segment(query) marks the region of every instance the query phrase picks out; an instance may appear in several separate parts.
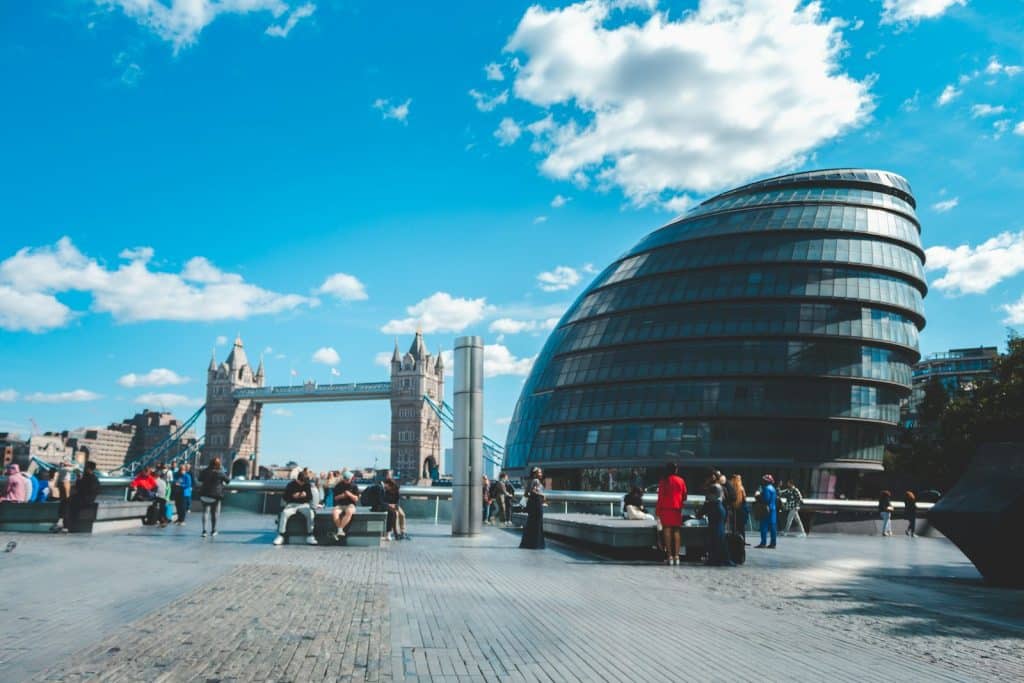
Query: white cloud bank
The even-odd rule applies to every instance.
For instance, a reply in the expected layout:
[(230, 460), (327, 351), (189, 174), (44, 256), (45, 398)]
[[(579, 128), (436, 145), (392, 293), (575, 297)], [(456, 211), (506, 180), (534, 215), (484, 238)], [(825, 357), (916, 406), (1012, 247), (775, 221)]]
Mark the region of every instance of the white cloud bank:
[(124, 250), (119, 256), (124, 262), (112, 270), (81, 253), (67, 236), (52, 246), (24, 248), (0, 263), (0, 328), (11, 331), (40, 332), (65, 326), (82, 311), (75, 311), (57, 299), (56, 294), (80, 290), (91, 294), (91, 311), (111, 314), (116, 321), (124, 323), (158, 320), (183, 321), (206, 321), (247, 318), (254, 315), (273, 314), (319, 303), (315, 298), (274, 292), (246, 282), (240, 275), (222, 271), (201, 255), (190, 259), (179, 273), (157, 271), (150, 268), (153, 249), (146, 247)]
[(284, 0), (173, 0), (169, 3), (163, 0), (95, 0), (96, 4), (113, 10), (118, 8), (127, 16), (173, 45), (176, 52), (195, 43), (202, 30), (221, 15), (269, 14), (275, 20), (289, 14), (283, 26), (271, 25), (264, 31), (270, 36), (286, 37), (298, 21), (313, 14), (316, 8), (314, 3), (306, 3), (293, 9), (293, 4)]
[(514, 144), (522, 134), (522, 130), (515, 120), (509, 117), (505, 117), (500, 122), (498, 128), (494, 131), (494, 135), (498, 140), (500, 146), (508, 146)]
[(330, 366), (337, 366), (340, 362), (340, 356), (336, 350), (332, 347), (321, 347), (312, 354), (312, 360), (315, 362)]
[[(599, 187), (618, 186), (635, 204), (666, 201), (683, 192), (706, 192), (778, 169), (796, 166), (815, 148), (865, 121), (873, 107), (868, 80), (858, 81), (841, 71), (843, 20), (823, 18), (821, 3), (792, 0), (703, 0), (696, 11), (680, 14), (676, 20), (654, 8), (656, 4), (589, 0), (549, 11), (535, 4), (526, 11), (505, 49), (522, 55), (514, 81), (514, 95), (546, 110), (557, 108), (526, 128), (535, 136), (533, 149), (544, 154), (540, 171), (553, 178), (570, 179), (582, 186), (595, 179)], [(638, 23), (622, 23), (618, 8), (633, 3), (628, 17), (642, 17)]]
[(329, 295), (343, 301), (355, 301), (368, 299), (364, 284), (358, 280), (355, 276), (348, 274), (339, 272), (327, 277), (324, 282), (317, 290), (317, 294)]
[(411, 306), (406, 308), (409, 318), (389, 320), (380, 330), (387, 334), (408, 334), (420, 330), (425, 333), (442, 332), (460, 332), (469, 326), (483, 320), (489, 310), (485, 298), (471, 299), (453, 297), (445, 292), (438, 292)]
[[(516, 356), (505, 346), (501, 344), (485, 344), (483, 364), (485, 378), (491, 378), (501, 376), (524, 376), (528, 375), (535, 361), (537, 356), (521, 358)], [(442, 355), (445, 363), (445, 373), (450, 375), (454, 366), (454, 357), (452, 351), (443, 351)]]
[(406, 124), (410, 110), (411, 102), (411, 98), (406, 99), (403, 103), (392, 103), (390, 99), (379, 98), (373, 102), (373, 107), (381, 112), (383, 120), (392, 119), (400, 122)]
[(153, 386), (157, 386), (178, 385), (187, 383), (190, 381), (188, 377), (184, 377), (179, 375), (173, 371), (165, 368), (155, 368), (144, 374), (129, 373), (119, 378), (118, 382), (121, 386), (129, 388)]
[(984, 293), (1003, 280), (1024, 271), (1024, 231), (1016, 233), (1004, 232), (975, 247), (966, 244), (951, 248), (943, 246), (932, 247), (926, 250), (927, 260), (926, 269), (930, 271), (944, 271), (943, 275), (932, 283), (935, 288), (954, 295)]
[(87, 390), (79, 389), (69, 391), (52, 393), (35, 392), (24, 396), (23, 400), (27, 402), (36, 403), (62, 403), (85, 402), (93, 401), (102, 398), (100, 394)]
[(19, 394), (16, 390), (11, 389), (0, 390), (0, 402), (4, 403), (17, 401)]
[(567, 266), (558, 266), (552, 270), (537, 275), (537, 279), (539, 288), (547, 292), (564, 291), (578, 284), (581, 279), (580, 273), (574, 268)]
[(950, 211), (958, 206), (959, 201), (958, 196), (950, 199), (937, 202), (931, 205), (933, 210), (939, 213), (945, 213)]
[(966, 5), (966, 0), (884, 0), (881, 24), (915, 23), (923, 19), (931, 19), (939, 17), (952, 7), (957, 5), (962, 6)]

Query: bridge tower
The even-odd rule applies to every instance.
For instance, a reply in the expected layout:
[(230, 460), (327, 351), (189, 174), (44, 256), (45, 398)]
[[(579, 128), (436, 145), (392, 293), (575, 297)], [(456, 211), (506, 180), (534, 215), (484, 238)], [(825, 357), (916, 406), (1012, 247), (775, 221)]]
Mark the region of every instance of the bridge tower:
[(238, 388), (262, 387), (264, 383), (264, 372), (262, 358), (255, 372), (251, 369), (240, 335), (235, 341), (226, 361), (217, 366), (215, 352), (211, 359), (207, 375), (205, 440), (202, 450), (202, 464), (207, 464), (215, 457), (219, 457), (232, 476), (244, 475), (252, 478), (258, 475), (258, 454), (261, 405), (250, 400), (236, 400), (231, 393)]
[(438, 404), (444, 401), (444, 365), (441, 353), (434, 356), (427, 351), (421, 332), (417, 331), (411, 347), (404, 356), (400, 354), (396, 338), (391, 364), (391, 468), (402, 483), (426, 483), (442, 468), (441, 447), (441, 421), (424, 399), (425, 394)]

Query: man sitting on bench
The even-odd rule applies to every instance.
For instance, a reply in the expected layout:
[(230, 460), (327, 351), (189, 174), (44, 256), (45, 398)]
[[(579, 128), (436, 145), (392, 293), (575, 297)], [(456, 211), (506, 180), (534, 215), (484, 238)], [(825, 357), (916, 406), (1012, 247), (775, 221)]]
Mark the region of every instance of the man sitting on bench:
[(359, 502), (359, 490), (354, 480), (354, 474), (346, 468), (342, 473), (340, 480), (334, 489), (333, 494), (334, 507), (332, 511), (332, 518), (335, 526), (334, 541), (346, 535), (344, 529), (351, 521), (356, 511), (356, 506)]
[(283, 496), (284, 506), (279, 516), (279, 532), (272, 544), (282, 546), (287, 528), (288, 520), (297, 513), (302, 515), (306, 521), (307, 534), (306, 541), (308, 545), (317, 545), (314, 533), (315, 512), (312, 506), (312, 492), (308, 476), (305, 472), (300, 470), (295, 480), (290, 481), (286, 487)]

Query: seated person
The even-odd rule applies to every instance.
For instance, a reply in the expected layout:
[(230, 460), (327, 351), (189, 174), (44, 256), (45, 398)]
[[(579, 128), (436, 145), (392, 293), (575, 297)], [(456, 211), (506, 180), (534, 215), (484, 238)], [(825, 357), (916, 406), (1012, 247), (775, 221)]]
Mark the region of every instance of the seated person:
[(152, 500), (156, 497), (156, 491), (158, 484), (151, 467), (145, 467), (132, 481), (129, 486), (131, 493), (131, 499), (139, 501)]
[(333, 493), (334, 506), (332, 512), (332, 517), (335, 527), (334, 540), (345, 536), (344, 528), (349, 524), (356, 511), (356, 506), (359, 501), (359, 490), (354, 480), (354, 474), (346, 469), (341, 473), (341, 478), (334, 488)]
[(387, 526), (388, 540), (394, 538), (400, 540), (408, 539), (406, 532), (406, 515), (400, 504), (400, 489), (398, 483), (389, 477), (383, 481), (384, 493), (384, 501), (387, 513)]
[(0, 502), (21, 503), (27, 500), (30, 485), (28, 480), (21, 474), (20, 467), (16, 464), (12, 463), (7, 466), (6, 470), (7, 482), (2, 496), (0, 496)]
[(312, 504), (313, 496), (309, 479), (306, 471), (299, 471), (296, 478), (288, 483), (284, 491), (283, 498), (284, 506), (279, 516), (278, 533), (272, 544), (277, 545), (283, 545), (288, 521), (294, 514), (300, 514), (306, 519), (307, 533), (306, 544), (315, 546), (317, 542), (313, 534), (314, 530), (315, 514)]
[(629, 520), (653, 520), (654, 516), (646, 512), (643, 503), (643, 492), (641, 488), (637, 486), (633, 486), (630, 491), (624, 496), (623, 503), (623, 518)]
[(39, 484), (37, 492), (33, 502), (47, 502), (53, 498), (57, 498), (56, 485), (56, 476), (57, 472), (55, 469), (46, 471), (39, 479)]

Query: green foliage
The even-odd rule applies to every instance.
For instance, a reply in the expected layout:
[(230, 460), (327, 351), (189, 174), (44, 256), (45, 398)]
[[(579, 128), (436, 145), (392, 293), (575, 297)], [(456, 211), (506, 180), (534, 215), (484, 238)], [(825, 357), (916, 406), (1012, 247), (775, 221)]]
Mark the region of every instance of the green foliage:
[(947, 396), (937, 381), (928, 382), (919, 411), (919, 425), (909, 436), (909, 444), (902, 452), (893, 454), (886, 462), (887, 469), (911, 476), (924, 487), (936, 487), (946, 491), (962, 476), (979, 446), (985, 443), (1024, 442), (1024, 339), (1011, 330), (1007, 343), (1007, 353), (996, 360), (992, 379), (981, 383), (971, 391), (960, 392), (953, 396)]

